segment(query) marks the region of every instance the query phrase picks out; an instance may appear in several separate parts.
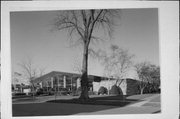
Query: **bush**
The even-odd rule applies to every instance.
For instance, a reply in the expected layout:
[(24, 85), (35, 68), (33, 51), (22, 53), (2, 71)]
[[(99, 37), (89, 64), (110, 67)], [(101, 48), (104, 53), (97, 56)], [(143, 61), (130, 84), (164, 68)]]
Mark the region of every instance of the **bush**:
[(36, 95), (42, 95), (44, 93), (42, 88), (41, 88), (37, 90)]
[(148, 93), (150, 94), (155, 93), (160, 93), (159, 86), (160, 85), (152, 84), (148, 84), (144, 89), (143, 93), (145, 94), (149, 94)]
[(62, 91), (67, 92), (68, 92), (68, 89), (66, 88), (60, 88), (60, 91), (64, 92)]
[(110, 94), (115, 95), (123, 95), (121, 88), (115, 85), (114, 85), (111, 87)]
[(100, 94), (104, 94), (102, 95), (107, 94), (108, 94), (108, 92), (107, 88), (106, 88), (102, 86), (101, 86), (98, 91), (98, 95)]
[[(29, 92), (28, 95), (29, 96), (33, 96), (33, 92)], [(34, 93), (34, 96), (36, 96), (36, 93)]]
[(23, 96), (27, 94), (25, 93), (16, 93), (13, 95), (18, 96)]

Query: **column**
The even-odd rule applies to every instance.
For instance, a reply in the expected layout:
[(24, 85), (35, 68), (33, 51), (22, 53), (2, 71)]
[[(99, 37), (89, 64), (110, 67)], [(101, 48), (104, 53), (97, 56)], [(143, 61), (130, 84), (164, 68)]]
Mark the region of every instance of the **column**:
[(59, 76), (57, 76), (57, 81), (58, 93), (59, 91)]
[(66, 76), (64, 76), (63, 79), (63, 87), (66, 88)]
[(53, 77), (51, 77), (51, 88), (53, 88)]
[(73, 77), (71, 77), (71, 91), (73, 91)]
[(46, 82), (47, 92), (48, 90), (48, 81), (46, 81)]
[(80, 86), (80, 78), (77, 78), (76, 84), (77, 84), (76, 86), (77, 90)]
[(42, 88), (42, 82), (38, 83), (40, 84), (40, 88)]

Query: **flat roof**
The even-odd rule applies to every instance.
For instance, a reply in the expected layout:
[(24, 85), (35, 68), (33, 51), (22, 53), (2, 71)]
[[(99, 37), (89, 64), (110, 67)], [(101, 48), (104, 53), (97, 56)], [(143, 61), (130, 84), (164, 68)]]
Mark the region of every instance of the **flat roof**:
[[(35, 79), (34, 80), (35, 83), (38, 83), (44, 80), (48, 80), (52, 77), (58, 76), (62, 76), (73, 77), (74, 79), (78, 79), (76, 78), (81, 77), (81, 74), (73, 73), (63, 72), (57, 71), (53, 71), (51, 72), (50, 72), (46, 74)], [(97, 81), (98, 82), (104, 78), (105, 77), (96, 76), (92, 75), (88, 75), (89, 81)]]

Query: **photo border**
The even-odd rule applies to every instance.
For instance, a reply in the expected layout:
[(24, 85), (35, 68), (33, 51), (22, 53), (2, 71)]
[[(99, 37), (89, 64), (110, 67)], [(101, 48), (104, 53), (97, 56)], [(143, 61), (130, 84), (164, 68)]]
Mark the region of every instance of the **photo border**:
[[(12, 2), (7, 2), (3, 1), (1, 7), (1, 49), (1, 82), (1, 118), (4, 119), (22, 119), (26, 118), (31, 119), (37, 118), (38, 119), (52, 119), (56, 118), (61, 119), (59, 118), (66, 119), (81, 119), (88, 118), (93, 119), (97, 118), (101, 119), (103, 118), (120, 119), (118, 118), (125, 119), (135, 119), (133, 118), (142, 119), (177, 119), (179, 115), (179, 35), (179, 20), (178, 22), (179, 14), (179, 6), (178, 1), (169, 2), (161, 1), (157, 2), (157, 1), (152, 2), (148, 1), (87, 1), (28, 1), (24, 2), (20, 1)], [(34, 116), (16, 117), (12, 117), (12, 107), (11, 84), (11, 62), (10, 29), (10, 12), (17, 11), (41, 11), (58, 10), (93, 9), (102, 9), (104, 8), (109, 9), (138, 8), (158, 8), (159, 20), (159, 52), (161, 72), (161, 113), (157, 114), (137, 114), (103, 115), (83, 115), (71, 116), (73, 115), (67, 116)]]

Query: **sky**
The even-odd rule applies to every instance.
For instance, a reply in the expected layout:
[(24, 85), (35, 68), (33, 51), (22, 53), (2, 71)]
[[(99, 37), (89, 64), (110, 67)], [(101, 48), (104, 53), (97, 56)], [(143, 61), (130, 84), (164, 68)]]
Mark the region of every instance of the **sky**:
[[(25, 61), (29, 58), (31, 59), (35, 67), (45, 68), (45, 74), (52, 71), (73, 72), (77, 72), (73, 70), (74, 64), (82, 63), (82, 45), (77, 45), (72, 47), (67, 34), (67, 31), (52, 31), (52, 22), (58, 13), (58, 11), (27, 11), (25, 12), (13, 12), (10, 14), (11, 44), (12, 71), (22, 73), (22, 68), (18, 64)], [(149, 61), (155, 65), (159, 65), (159, 46), (158, 23), (158, 9), (148, 8), (144, 9), (122, 9), (120, 14), (121, 18), (117, 21), (117, 24), (114, 29), (113, 36), (111, 40), (100, 41), (90, 45), (96, 49), (100, 49), (107, 50), (111, 44), (115, 44), (124, 49), (128, 49), (130, 54), (135, 54), (134, 60), (135, 64), (137, 62)], [(101, 63), (96, 59), (90, 57), (89, 60), (88, 74), (103, 76), (103, 67)], [(100, 32), (97, 35), (107, 38), (107, 34), (99, 34), (104, 32)]]

